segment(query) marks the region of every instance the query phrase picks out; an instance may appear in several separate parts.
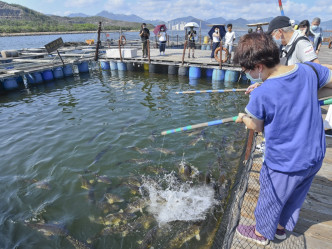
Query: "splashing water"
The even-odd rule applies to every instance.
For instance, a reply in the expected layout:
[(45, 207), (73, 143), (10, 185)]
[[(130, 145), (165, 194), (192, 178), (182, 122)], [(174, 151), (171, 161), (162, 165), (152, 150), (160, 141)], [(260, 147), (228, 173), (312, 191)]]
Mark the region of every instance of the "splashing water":
[(159, 225), (163, 225), (172, 221), (196, 221), (205, 219), (208, 210), (217, 203), (214, 197), (214, 191), (212, 187), (207, 185), (191, 186), (191, 182), (179, 182), (174, 173), (172, 172), (157, 180), (158, 181), (148, 178), (144, 178), (143, 185), (148, 191), (150, 200), (150, 204), (148, 208), (148, 211), (153, 214)]

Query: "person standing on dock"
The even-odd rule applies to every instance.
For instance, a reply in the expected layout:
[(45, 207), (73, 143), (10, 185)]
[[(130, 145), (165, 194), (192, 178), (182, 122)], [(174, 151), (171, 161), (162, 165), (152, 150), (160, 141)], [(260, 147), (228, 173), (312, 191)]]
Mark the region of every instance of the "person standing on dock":
[(148, 51), (147, 42), (149, 39), (150, 33), (148, 28), (146, 28), (146, 23), (142, 23), (141, 29), (140, 31), (140, 35), (142, 44), (142, 48), (143, 58), (146, 58), (148, 55)]
[(320, 18), (317, 17), (313, 19), (311, 27), (311, 31), (314, 35), (315, 36), (314, 41), (314, 48), (317, 54), (319, 53), (322, 43), (323, 35), (323, 31), (321, 27), (320, 26), (320, 22), (321, 22)]
[(234, 41), (235, 41), (235, 33), (236, 32), (232, 31), (232, 24), (228, 24), (227, 26), (227, 30), (228, 30), (225, 35), (225, 47), (228, 51), (228, 58), (227, 62), (230, 63), (231, 54)]
[(218, 27), (216, 27), (214, 33), (212, 35), (213, 42), (212, 47), (211, 58), (211, 62), (212, 62), (216, 48), (220, 46), (220, 39), (221, 41), (220, 31)]
[(299, 23), (298, 28), (302, 33), (305, 36), (309, 39), (313, 46), (314, 42), (314, 37), (315, 37), (313, 33), (310, 30), (310, 24), (308, 20), (304, 20)]
[(160, 54), (161, 56), (163, 52), (163, 55), (165, 55), (165, 51), (167, 38), (167, 35), (164, 27), (161, 27), (159, 32), (158, 35), (160, 43), (159, 47), (160, 51)]
[(188, 33), (188, 39), (189, 45), (188, 58), (190, 58), (190, 51), (192, 48), (192, 58), (196, 58), (194, 56), (195, 47), (195, 43), (196, 31), (195, 32), (194, 27), (190, 27), (190, 29)]
[(236, 122), (245, 124), (248, 128), (265, 134), (265, 154), (259, 180), (260, 184), (260, 190), (255, 212), (256, 225), (246, 225), (240, 224), (237, 228), (237, 233), (242, 237), (262, 245), (266, 245), (275, 238), (281, 240), (286, 239), (285, 229), (293, 231), (298, 219), (301, 207), (306, 197), (314, 177), (321, 167), (325, 156), (326, 147), (322, 117), (319, 99), (331, 95), (332, 85), (332, 70), (317, 63), (300, 63), (290, 66), (280, 65), (279, 48), (270, 35), (253, 33), (242, 36), (235, 55), (234, 61), (241, 66), (243, 71), (250, 79), (263, 81), (262, 85), (254, 90), (245, 109), (246, 113), (239, 113)]

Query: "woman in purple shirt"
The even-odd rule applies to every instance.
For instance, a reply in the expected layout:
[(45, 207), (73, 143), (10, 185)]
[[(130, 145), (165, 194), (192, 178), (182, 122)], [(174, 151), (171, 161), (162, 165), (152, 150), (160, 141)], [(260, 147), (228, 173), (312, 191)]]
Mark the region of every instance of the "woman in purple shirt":
[(332, 88), (332, 72), (328, 68), (315, 63), (297, 64), (290, 66), (279, 65), (279, 49), (270, 35), (254, 33), (241, 37), (234, 60), (241, 65), (243, 71), (251, 81), (263, 82), (261, 86), (252, 91), (249, 102), (245, 109), (246, 113), (239, 113), (237, 123), (243, 122), (249, 129), (265, 133), (265, 153), (264, 160), (260, 174), (260, 192), (255, 212), (256, 226), (250, 226), (240, 225), (236, 228), (239, 235), (263, 245), (269, 244), (269, 240), (286, 238), (285, 229), (292, 231), (298, 219), (300, 209), (309, 190), (313, 178), (320, 168), (324, 159), (326, 147), (321, 111), (318, 98), (326, 97), (332, 92), (327, 89)]

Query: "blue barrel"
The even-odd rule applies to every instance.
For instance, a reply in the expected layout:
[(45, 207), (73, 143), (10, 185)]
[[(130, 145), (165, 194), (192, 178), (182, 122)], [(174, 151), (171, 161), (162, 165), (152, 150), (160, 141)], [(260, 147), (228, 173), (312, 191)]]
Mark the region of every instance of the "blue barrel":
[(213, 69), (212, 80), (213, 81), (223, 81), (225, 77), (225, 70), (217, 69)]
[(190, 67), (189, 70), (189, 78), (200, 78), (201, 76), (201, 68), (199, 67)]
[(201, 47), (201, 50), (206, 50), (206, 45), (203, 44)]
[(83, 61), (85, 62), (82, 62), (77, 65), (78, 67), (79, 74), (80, 73), (88, 73), (89, 71), (89, 66), (87, 61)]
[(225, 77), (224, 81), (227, 82), (237, 82), (239, 77), (239, 72), (237, 71), (227, 70), (225, 74)]
[(6, 90), (12, 90), (19, 89), (19, 86), (15, 78), (8, 78), (4, 80), (3, 83), (3, 88)]
[(58, 67), (53, 69), (53, 74), (55, 79), (59, 79), (64, 77), (64, 75), (62, 67)]
[(24, 84), (24, 81), (22, 76), (17, 76), (19, 77), (15, 77), (15, 81), (16, 80), (18, 84)]
[(211, 49), (210, 45), (206, 45), (206, 50), (211, 50)]
[(113, 70), (118, 70), (117, 63), (118, 62), (110, 61), (110, 69)]
[(197, 78), (189, 78), (189, 85), (193, 86), (197, 86), (198, 84), (199, 79)]
[(35, 84), (42, 83), (43, 81), (43, 79), (41, 73), (37, 72), (36, 72), (34, 73), (33, 73), (25, 75), (27, 80), (28, 84)]
[(63, 72), (66, 77), (74, 75), (73, 74), (73, 70), (72, 65), (65, 65), (63, 68)]
[(110, 70), (110, 63), (107, 61), (100, 61), (100, 66), (102, 70)]
[(53, 70), (46, 70), (42, 72), (42, 77), (44, 81), (49, 81), (54, 79), (54, 77), (52, 71)]
[(127, 70), (126, 63), (122, 62), (117, 62), (117, 66), (119, 71), (126, 71)]
[(212, 78), (213, 70), (214, 69), (209, 68), (207, 68), (206, 71), (206, 77), (210, 78), (211, 76)]

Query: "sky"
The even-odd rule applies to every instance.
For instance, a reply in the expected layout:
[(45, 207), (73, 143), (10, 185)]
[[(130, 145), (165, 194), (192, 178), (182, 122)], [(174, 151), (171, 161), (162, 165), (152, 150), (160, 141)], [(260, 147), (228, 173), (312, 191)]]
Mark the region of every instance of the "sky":
[[(73, 13), (83, 13), (89, 15), (94, 15), (105, 10), (117, 14), (134, 14), (139, 16), (144, 19), (168, 21), (180, 17), (193, 16), (199, 19), (205, 20), (216, 17), (222, 17), (228, 20), (233, 19), (242, 18), (250, 20), (276, 16), (280, 15), (278, 0), (0, 0), (9, 3), (16, 3), (40, 12), (44, 14), (50, 14), (64, 16)], [(332, 20), (332, 7), (331, 0), (282, 0), (285, 15), (293, 19), (300, 21), (306, 19), (310, 21), (315, 17), (319, 17), (324, 21)]]

